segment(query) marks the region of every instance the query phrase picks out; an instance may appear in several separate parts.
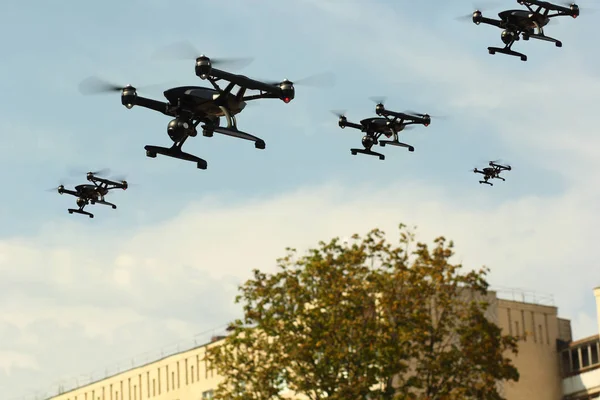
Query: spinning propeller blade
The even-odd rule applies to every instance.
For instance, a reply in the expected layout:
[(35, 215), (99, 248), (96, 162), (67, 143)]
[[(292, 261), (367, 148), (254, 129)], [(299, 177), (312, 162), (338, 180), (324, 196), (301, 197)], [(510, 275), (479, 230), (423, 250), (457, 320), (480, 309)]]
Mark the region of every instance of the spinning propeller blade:
[(46, 189), (43, 190), (46, 192), (54, 192), (58, 190), (60, 186), (64, 188), (65, 185), (69, 184), (69, 180), (65, 179), (61, 179), (58, 184), (54, 187)]
[[(154, 53), (152, 58), (159, 59), (186, 60), (195, 60), (204, 55), (198, 50), (188, 41), (181, 41), (165, 46), (154, 52)], [(235, 69), (236, 68), (242, 68), (250, 64), (254, 59), (250, 57), (240, 58), (217, 58), (209, 57), (212, 65), (216, 67), (222, 66)]]
[(579, 3), (580, 2), (574, 3), (576, 2), (563, 2), (565, 1), (558, 3), (561, 5), (565, 7), (569, 8), (574, 5), (577, 5), (579, 12), (584, 11), (584, 15), (587, 14), (591, 14), (595, 13), (598, 9), (599, 8), (593, 7), (588, 7), (590, 6), (586, 5), (585, 4), (583, 8)]
[(376, 104), (380, 104), (384, 105), (387, 99), (387, 97), (385, 96), (373, 96), (368, 98)]
[[(82, 81), (79, 85), (79, 90), (81, 94), (86, 95), (100, 94), (105, 93), (114, 92), (118, 92), (122, 90), (127, 86), (123, 85), (120, 85), (107, 81), (95, 76), (90, 76)], [(158, 84), (149, 85), (138, 87), (136, 85), (136, 90), (144, 90), (148, 91), (157, 88), (163, 88), (169, 85), (169, 83), (164, 83)]]
[(445, 116), (433, 115), (429, 114), (419, 113), (415, 111), (409, 110), (405, 110), (403, 113), (419, 117), (425, 117), (423, 116), (428, 115), (432, 118), (439, 119), (446, 119), (449, 117)]
[(502, 2), (498, 1), (489, 1), (485, 2), (479, 2), (473, 4), (473, 11), (469, 14), (456, 17), (454, 19), (458, 21), (472, 21), (473, 16), (473, 12), (479, 12), (484, 13), (488, 11), (496, 9), (502, 5)]
[(346, 113), (347, 110), (330, 110), (330, 112), (338, 117), (345, 117)]
[[(331, 72), (325, 72), (321, 73), (315, 74), (296, 80), (284, 79), (290, 82), (295, 86), (324, 87), (330, 87), (334, 86), (335, 82), (335, 75)], [(276, 86), (281, 84), (281, 81), (266, 81), (265, 84)], [(259, 79), (258, 79), (260, 81), (264, 81)]]
[(330, 87), (334, 86), (335, 82), (335, 75), (331, 72), (325, 72), (321, 73), (315, 74), (293, 81), (294, 85), (306, 86), (317, 87)]
[(102, 176), (101, 175), (107, 176), (110, 172), (110, 169), (106, 168), (103, 168), (99, 170), (95, 171), (83, 171), (70, 168), (69, 170), (69, 174), (72, 175), (76, 175), (78, 176), (83, 175), (87, 176), (89, 174)]
[(127, 176), (128, 175), (122, 174), (118, 175), (109, 177), (108, 179), (112, 181), (121, 182), (125, 182), (129, 188), (130, 187), (139, 185), (136, 183), (132, 183), (126, 180)]

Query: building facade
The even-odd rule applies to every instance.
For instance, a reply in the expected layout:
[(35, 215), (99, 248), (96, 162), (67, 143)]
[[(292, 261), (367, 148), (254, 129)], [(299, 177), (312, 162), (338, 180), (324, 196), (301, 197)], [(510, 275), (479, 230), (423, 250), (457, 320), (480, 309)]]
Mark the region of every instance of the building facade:
[(577, 400), (600, 399), (600, 291), (600, 287), (594, 289), (594, 293), (596, 300), (598, 328), (598, 334), (579, 340), (572, 342), (562, 343), (560, 347), (560, 358), (561, 370), (563, 377), (562, 387), (565, 400)]
[[(563, 400), (563, 389), (568, 386), (563, 379), (564, 372), (559, 361), (559, 351), (564, 354), (566, 344), (572, 343), (570, 321), (558, 317), (558, 310), (555, 306), (534, 302), (500, 299), (495, 292), (491, 292), (488, 317), (501, 327), (504, 334), (509, 334), (519, 337), (519, 354), (513, 357), (514, 363), (520, 373), (520, 382), (501, 384), (501, 390), (506, 400)], [(217, 345), (224, 338), (218, 337), (210, 343), (168, 356), (155, 361), (51, 397), (49, 400), (200, 400), (212, 398), (214, 391), (221, 379), (204, 360), (205, 351), (210, 347)], [(597, 360), (598, 353), (590, 353), (590, 345), (584, 351), (581, 342), (576, 354), (588, 351), (590, 361)]]

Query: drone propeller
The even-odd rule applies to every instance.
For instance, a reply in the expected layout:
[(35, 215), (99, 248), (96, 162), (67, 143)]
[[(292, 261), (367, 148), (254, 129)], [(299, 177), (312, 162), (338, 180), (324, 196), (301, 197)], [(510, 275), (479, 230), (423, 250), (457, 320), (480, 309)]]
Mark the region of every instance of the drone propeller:
[[(160, 59), (183, 60), (195, 60), (200, 57), (205, 56), (188, 41), (181, 41), (165, 46), (154, 52), (153, 57), (151, 58)], [(219, 66), (233, 68), (242, 68), (250, 64), (254, 59), (250, 57), (242, 58), (214, 58), (210, 57), (211, 64), (216, 67)]]
[[(99, 94), (113, 92), (120, 92), (128, 86), (126, 86), (115, 84), (94, 76), (92, 76), (83, 80), (79, 85), (79, 90), (81, 94), (86, 95)], [(168, 83), (158, 84), (148, 85), (141, 87), (136, 87), (136, 90), (144, 90), (149, 91), (156, 88), (162, 88), (170, 84)]]
[(373, 96), (368, 98), (376, 104), (380, 104), (384, 105), (387, 99), (387, 97), (385, 96)]
[[(331, 72), (325, 72), (321, 73), (315, 74), (296, 80), (291, 80), (287, 79), (283, 79), (295, 86), (320, 87), (330, 87), (334, 86), (335, 82), (335, 75)], [(282, 83), (278, 81), (267, 81), (266, 84), (276, 86)]]
[[(484, 8), (486, 11), (493, 10), (501, 6), (503, 2), (497, 1), (488, 1), (486, 2), (478, 2), (477, 4), (473, 4), (473, 8), (474, 12), (483, 12)], [(459, 21), (472, 21), (473, 13), (465, 15), (453, 18)]]
[(85, 175), (87, 176), (88, 174), (95, 175), (102, 175), (106, 176), (110, 173), (110, 169), (106, 168), (103, 168), (96, 171), (84, 171), (73, 169), (69, 169), (69, 174), (72, 175), (77, 175), (77, 176), (81, 175)]
[(345, 117), (346, 113), (347, 110), (330, 110), (330, 112), (338, 117)]
[(425, 115), (429, 115), (429, 117), (437, 119), (445, 119), (449, 118), (447, 116), (443, 116), (427, 114), (420, 113), (410, 110), (405, 110), (404, 113), (407, 114), (414, 116), (420, 117), (424, 117)]
[[(576, 5), (579, 10), (581, 12), (583, 8), (579, 5), (579, 1), (577, 3), (570, 1), (572, 2), (566, 1), (568, 2), (563, 1), (559, 3), (559, 4), (565, 7), (569, 8)], [(599, 9), (594, 7), (590, 7), (587, 5), (583, 6), (584, 14), (590, 14), (594, 13)]]
[(512, 168), (511, 164), (505, 160), (499, 159), (495, 160), (489, 161), (491, 163), (501, 165), (510, 168)]
[(60, 181), (59, 179), (58, 185), (54, 187), (46, 189), (43, 190), (46, 192), (56, 192), (60, 187), (64, 188), (65, 185), (69, 183), (67, 179), (61, 179)]
[(120, 174), (122, 175), (113, 176), (107, 179), (118, 182), (124, 183), (129, 187), (134, 186), (138, 186), (138, 183), (132, 183), (126, 180), (127, 176), (127, 175)]

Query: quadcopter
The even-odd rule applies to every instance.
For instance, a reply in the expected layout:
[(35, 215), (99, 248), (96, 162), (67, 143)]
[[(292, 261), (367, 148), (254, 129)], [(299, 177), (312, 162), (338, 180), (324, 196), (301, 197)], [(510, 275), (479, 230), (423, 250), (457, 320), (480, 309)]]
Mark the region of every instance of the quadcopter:
[(488, 47), (489, 54), (494, 55), (496, 52), (519, 57), (523, 61), (527, 61), (527, 55), (512, 50), (512, 45), (519, 40), (521, 35), (523, 40), (527, 41), (531, 38), (542, 40), (555, 43), (555, 47), (562, 47), (562, 42), (556, 39), (545, 35), (544, 31), (544, 27), (549, 23), (551, 18), (559, 16), (570, 16), (576, 19), (579, 15), (579, 6), (573, 3), (568, 7), (556, 5), (549, 2), (536, 0), (517, 0), (518, 3), (525, 6), (528, 10), (509, 10), (503, 11), (498, 14), (499, 20), (483, 17), (482, 12), (477, 9), (472, 15), (473, 22), (478, 25), (482, 23), (492, 25), (502, 29), (501, 38), (505, 46), (504, 48), (494, 47)]
[(105, 201), (105, 196), (113, 189), (120, 189), (125, 190), (129, 187), (127, 181), (113, 181), (95, 176), (98, 172), (87, 172), (87, 180), (93, 184), (83, 184), (75, 186), (74, 190), (65, 189), (63, 185), (58, 186), (57, 190), (60, 195), (65, 193), (77, 197), (76, 203), (79, 208), (77, 209), (68, 209), (69, 214), (75, 213), (89, 216), (89, 218), (94, 218), (93, 214), (84, 210), (85, 206), (89, 204), (98, 204), (109, 205), (114, 209), (118, 208), (115, 204)]
[(506, 170), (510, 171), (512, 166), (506, 166), (498, 164), (494, 161), (489, 161), (489, 167), (482, 168), (484, 169), (479, 171), (476, 167), (473, 171), (475, 173), (479, 173), (484, 175), (484, 180), (479, 181), (480, 184), (487, 184), (493, 186), (492, 182), (488, 182), (488, 180), (493, 179), (499, 179), (505, 182), (505, 179), (499, 176), (502, 171)]
[[(251, 141), (257, 149), (266, 149), (265, 141), (258, 137), (239, 130), (237, 126), (236, 116), (243, 111), (248, 101), (269, 98), (279, 99), (288, 105), (295, 97), (294, 83), (286, 78), (280, 82), (263, 82), (215, 68), (213, 66), (231, 61), (214, 59), (202, 55), (195, 58), (195, 73), (200, 79), (208, 81), (213, 87), (184, 86), (172, 88), (163, 92), (166, 102), (138, 96), (136, 88), (130, 85), (122, 87), (101, 82), (96, 78), (90, 78), (82, 83), (81, 89), (90, 88), (90, 92), (120, 91), (122, 104), (129, 110), (134, 106), (144, 107), (174, 118), (167, 124), (167, 133), (174, 143), (170, 148), (147, 145), (145, 148), (147, 157), (154, 158), (159, 154), (196, 163), (198, 169), (207, 169), (207, 162), (199, 157), (182, 151), (182, 147), (186, 140), (197, 135), (197, 127), (201, 124), (202, 134), (206, 137), (212, 137), (214, 132)], [(248, 90), (256, 90), (259, 94), (247, 95)], [(224, 87), (219, 86), (218, 81), (227, 81)], [(221, 126), (221, 117), (225, 120), (226, 126)], [(236, 92), (232, 92), (236, 85), (240, 88)], [(305, 84), (311, 78), (304, 78)]]
[[(369, 155), (378, 156), (380, 160), (385, 160), (385, 156), (380, 153), (372, 151), (371, 148), (378, 143), (383, 147), (386, 145), (391, 145), (408, 148), (408, 152), (414, 152), (414, 147), (408, 144), (400, 142), (398, 138), (398, 133), (413, 127), (408, 125), (421, 124), (426, 127), (430, 125), (431, 121), (431, 117), (427, 114), (420, 114), (409, 111), (405, 113), (400, 113), (388, 110), (384, 106), (382, 102), (378, 102), (375, 109), (376, 113), (379, 117), (366, 118), (357, 123), (348, 122), (346, 116), (342, 113), (338, 113), (334, 112), (339, 118), (338, 124), (340, 128), (351, 127), (365, 133), (362, 139), (362, 143), (364, 149), (355, 148), (351, 149), (351, 154), (356, 155), (359, 153)], [(382, 135), (393, 139), (389, 140), (379, 140)]]

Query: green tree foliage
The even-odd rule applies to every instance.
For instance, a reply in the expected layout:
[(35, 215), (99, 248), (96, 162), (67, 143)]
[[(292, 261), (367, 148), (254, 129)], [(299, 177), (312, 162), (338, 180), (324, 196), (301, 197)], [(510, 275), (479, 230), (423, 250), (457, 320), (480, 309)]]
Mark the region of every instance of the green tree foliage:
[(320, 242), (318, 247), (300, 257), (295, 249), (289, 249), (286, 257), (279, 259), (276, 273), (268, 274), (255, 270), (252, 278), (239, 288), (241, 293), (235, 300), (244, 305), (244, 318), (230, 324), (231, 333), (220, 346), (214, 346), (207, 353), (207, 359), (223, 379), (216, 392), (216, 399), (241, 400), (267, 400), (283, 398), (282, 389), (286, 388), (310, 400), (387, 399), (503, 399), (496, 383), (503, 381), (517, 381), (520, 376), (508, 357), (517, 352), (516, 338), (502, 335), (500, 328), (485, 315), (489, 308), (485, 269), (461, 273), (461, 266), (450, 263), (454, 245), (440, 236), (431, 247), (416, 241), (413, 232), (400, 225), (400, 241), (396, 246), (389, 243), (382, 231), (375, 229), (363, 237), (354, 235), (349, 243), (334, 239), (328, 243)]

